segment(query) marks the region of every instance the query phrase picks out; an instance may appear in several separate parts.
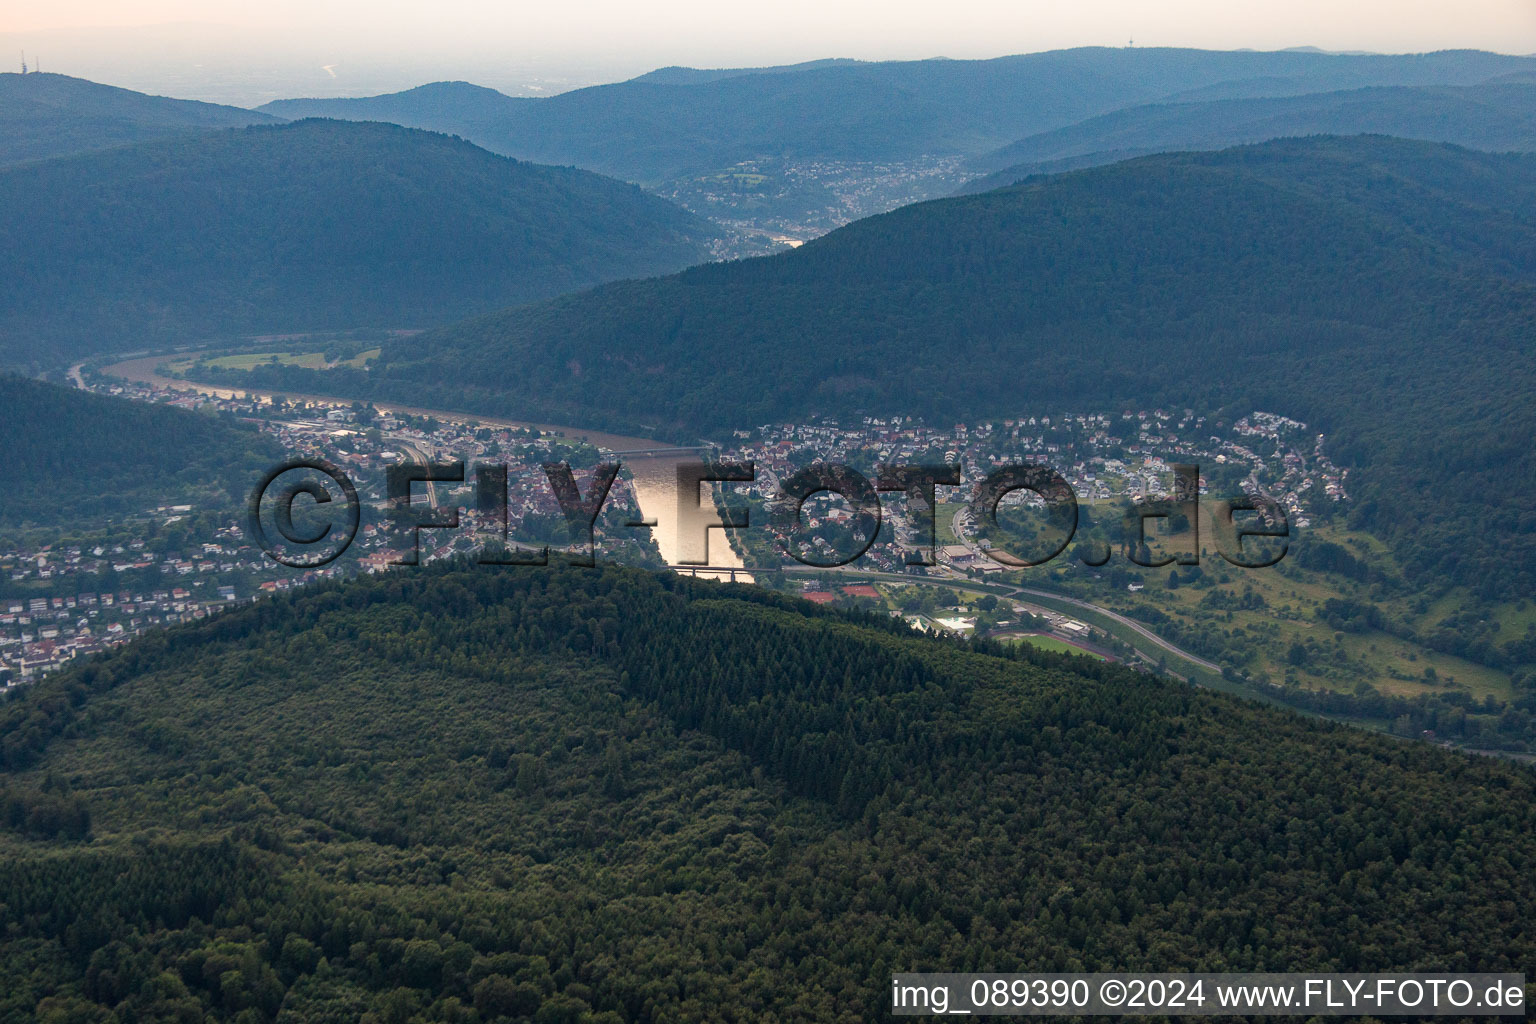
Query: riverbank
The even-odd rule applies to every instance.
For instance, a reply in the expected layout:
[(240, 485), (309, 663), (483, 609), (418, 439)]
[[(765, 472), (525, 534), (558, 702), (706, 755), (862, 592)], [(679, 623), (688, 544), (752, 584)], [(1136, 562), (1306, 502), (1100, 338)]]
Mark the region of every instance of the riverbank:
[[(617, 455), (630, 473), (630, 482), (644, 518), (656, 521), (652, 533), (663, 559), (674, 568), (688, 568), (679, 562), (678, 524), (680, 520), (675, 467), (698, 456), (698, 449), (678, 450), (649, 438), (639, 438), (573, 426), (526, 421), (375, 400), (372, 405), (381, 413), (433, 418), (443, 422), (535, 430), (545, 434), (587, 442), (608, 455)], [(244, 395), (269, 405), (275, 397), (320, 407), (349, 407), (357, 400), (343, 396), (285, 391), (258, 387), (233, 388), (164, 375), (158, 371), (168, 357), (161, 355), (130, 358), (103, 367), (99, 372), (105, 376), (165, 390), (174, 390), (226, 399)], [(709, 547), (711, 565), (726, 569), (744, 570), (744, 562), (720, 532), (714, 532)], [(730, 575), (688, 569), (698, 575), (709, 577)], [(752, 582), (751, 577), (739, 571), (733, 576), (737, 581)]]

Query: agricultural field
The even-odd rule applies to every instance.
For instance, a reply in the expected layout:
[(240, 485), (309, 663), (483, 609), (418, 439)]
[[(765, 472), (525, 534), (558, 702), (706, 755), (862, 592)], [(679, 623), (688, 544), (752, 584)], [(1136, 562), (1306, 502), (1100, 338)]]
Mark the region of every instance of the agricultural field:
[(313, 350), (292, 351), (288, 350), (236, 353), (212, 356), (201, 354), (187, 356), (168, 361), (165, 368), (172, 375), (191, 373), (200, 368), (215, 370), (249, 371), (261, 366), (288, 366), (316, 370), (329, 370), (343, 367), (361, 369), (380, 354), (380, 347), (372, 347), (342, 358), (328, 359), (325, 352)]
[[(1298, 534), (1286, 558), (1272, 568), (1246, 569), (1229, 566), (1218, 553), (1212, 501), (1201, 504), (1200, 566), (1143, 569), (1129, 565), (1118, 550), (1108, 566), (1097, 570), (1078, 565), (1053, 573), (1052, 586), (1145, 622), (1150, 628), (1254, 679), (1310, 689), (1357, 693), (1367, 684), (1383, 694), (1406, 697), (1460, 690), (1477, 699), (1510, 700), (1512, 679), (1507, 672), (1432, 648), (1426, 640), (1467, 608), (1468, 598), (1452, 592), (1429, 604), (1401, 583), (1401, 570), (1381, 544), (1368, 535), (1331, 523)], [(1493, 636), (1501, 641), (1523, 636), (1536, 611), (1526, 604), (1497, 606)], [(1357, 580), (1339, 572), (1309, 567), (1308, 547), (1341, 549), (1363, 567)], [(1187, 533), (1156, 537), (1151, 546), (1154, 552), (1188, 543)]]

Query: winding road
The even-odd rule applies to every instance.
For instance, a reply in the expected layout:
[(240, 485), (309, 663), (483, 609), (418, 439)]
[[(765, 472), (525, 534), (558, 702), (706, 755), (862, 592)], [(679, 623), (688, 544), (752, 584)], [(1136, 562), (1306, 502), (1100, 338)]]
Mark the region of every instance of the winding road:
[(1015, 593), (1043, 597), (1077, 606), (1104, 616), (1132, 630), (1158, 647), (1205, 669), (1219, 674), (1222, 670), (1220, 665), (1200, 657), (1162, 638), (1134, 620), (1113, 611), (1091, 603), (1052, 592), (1023, 587), (1017, 587)]
[[(1159, 636), (1130, 618), (1097, 605), (1056, 593), (1003, 582), (977, 581), (964, 578), (934, 576), (930, 577), (843, 568), (831, 569), (796, 566), (784, 566), (781, 571), (792, 574), (809, 574), (835, 572), (847, 575), (852, 578), (885, 580), (894, 582), (911, 583), (979, 589), (1018, 599), (1027, 604), (1028, 596), (1041, 597), (1073, 605), (1103, 616), (1133, 631), (1156, 647), (1203, 669), (1219, 674), (1221, 666), (1196, 655)], [(1048, 612), (1056, 609), (1042, 608)]]
[[(998, 585), (1012, 587), (1015, 594), (1043, 597), (1073, 605), (1103, 616), (1133, 631), (1159, 648), (1173, 654), (1209, 671), (1220, 674), (1221, 666), (1185, 650), (1159, 636), (1141, 624), (1130, 618), (1092, 603), (1052, 592), (1007, 584)], [(963, 530), (962, 520), (968, 510), (963, 506), (954, 513), (951, 522), (951, 528), (957, 539), (981, 557), (987, 557), (971, 541)]]

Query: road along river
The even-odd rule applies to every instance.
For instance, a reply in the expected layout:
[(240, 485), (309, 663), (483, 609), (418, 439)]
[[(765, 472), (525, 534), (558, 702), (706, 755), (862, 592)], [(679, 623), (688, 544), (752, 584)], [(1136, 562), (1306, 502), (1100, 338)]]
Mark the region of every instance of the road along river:
[[(665, 453), (666, 445), (653, 439), (631, 437), (576, 427), (537, 423), (374, 400), (373, 405), (380, 413), (430, 416), (445, 422), (532, 429), (586, 442), (606, 452), (661, 452), (654, 455), (620, 455), (620, 460), (630, 472), (635, 495), (643, 517), (657, 521), (652, 533), (665, 562), (688, 572), (695, 571), (679, 564), (677, 465), (699, 458), (696, 452)], [(229, 388), (169, 377), (157, 372), (167, 356), (147, 356), (129, 359), (104, 367), (100, 373), (125, 381), (226, 399), (247, 395), (267, 403), (277, 394), (290, 401), (320, 406), (350, 407), (354, 399), (261, 388)], [(709, 531), (709, 565), (726, 569), (741, 569), (745, 565), (727, 541), (723, 531)], [(738, 571), (734, 579), (750, 582), (750, 576)], [(730, 574), (699, 571), (700, 576), (725, 576)]]

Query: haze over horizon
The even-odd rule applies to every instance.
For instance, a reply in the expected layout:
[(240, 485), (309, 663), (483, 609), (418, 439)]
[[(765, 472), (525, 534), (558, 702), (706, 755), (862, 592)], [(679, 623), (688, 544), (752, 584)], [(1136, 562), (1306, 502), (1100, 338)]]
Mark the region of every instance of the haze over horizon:
[(353, 96), (395, 91), (436, 80), (465, 79), (516, 95), (541, 95), (627, 78), (661, 66), (727, 67), (792, 63), (832, 57), (877, 60), (943, 58), (974, 59), (1081, 46), (1150, 46), (1274, 50), (1313, 45), (1323, 50), (1407, 53), (1466, 48), (1516, 54), (1536, 54), (1536, 7), (1525, 0), (1472, 0), (1452, 10), (1436, 3), (1365, 0), (1348, 6), (1307, 0), (1259, 15), (1215, 0), (1180, 0), (1152, 9), (1129, 0), (1094, 0), (1070, 10), (1028, 10), (996, 0), (968, 0), (938, 22), (929, 4), (859, 1), (831, 7), (802, 0), (776, 6), (771, 17), (693, 0), (673, 0), (643, 10), (611, 0), (508, 10), (477, 0), (448, 0), (426, 15), (400, 4), (365, 4), (358, 0), (333, 0), (320, 8), (287, 0), (260, 6), (168, 0), (136, 5), (131, 18), (104, 0), (66, 0), (0, 16), (0, 45), (9, 47), (14, 70), (24, 49), (35, 67), (139, 90), (240, 105), (258, 105), (275, 98)]

